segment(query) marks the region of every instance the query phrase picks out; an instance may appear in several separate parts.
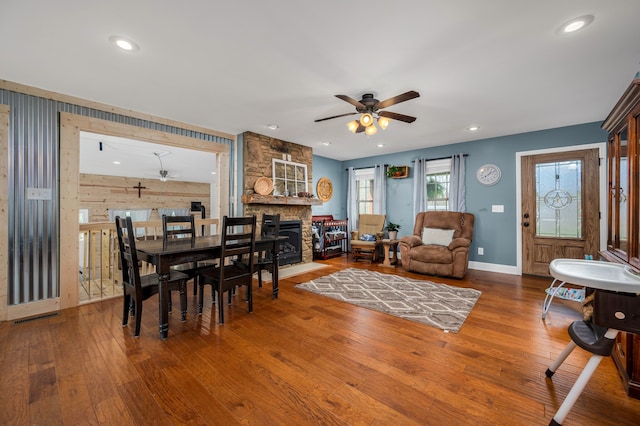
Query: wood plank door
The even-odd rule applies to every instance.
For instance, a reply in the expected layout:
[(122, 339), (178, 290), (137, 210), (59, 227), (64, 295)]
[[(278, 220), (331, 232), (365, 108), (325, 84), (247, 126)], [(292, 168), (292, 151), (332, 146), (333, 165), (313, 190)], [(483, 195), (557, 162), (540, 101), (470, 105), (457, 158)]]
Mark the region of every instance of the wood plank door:
[(599, 217), (600, 213), (598, 185), (599, 175), (598, 149), (583, 150), (533, 155), (522, 157), (522, 214), (521, 221), (522, 243), (522, 274), (549, 276), (549, 263), (556, 258), (570, 258), (583, 259), (588, 254), (596, 260), (600, 242)]

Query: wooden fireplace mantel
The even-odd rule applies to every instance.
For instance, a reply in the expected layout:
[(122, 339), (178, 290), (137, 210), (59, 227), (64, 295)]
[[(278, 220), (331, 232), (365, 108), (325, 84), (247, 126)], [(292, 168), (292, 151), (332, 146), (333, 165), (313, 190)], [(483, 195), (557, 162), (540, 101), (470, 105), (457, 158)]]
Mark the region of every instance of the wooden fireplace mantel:
[(243, 195), (241, 198), (242, 203), (247, 204), (257, 204), (280, 205), (322, 205), (324, 201), (314, 198), (294, 197), (276, 196), (268, 195), (250, 194), (248, 195)]

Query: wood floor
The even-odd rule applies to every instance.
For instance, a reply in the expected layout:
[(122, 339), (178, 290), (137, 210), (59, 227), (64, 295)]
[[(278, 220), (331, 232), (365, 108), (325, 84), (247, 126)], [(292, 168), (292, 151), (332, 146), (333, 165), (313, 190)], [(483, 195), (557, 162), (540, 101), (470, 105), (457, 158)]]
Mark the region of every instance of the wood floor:
[[(589, 357), (587, 353), (577, 348), (550, 382), (543, 373), (569, 340), (565, 329), (571, 321), (580, 317), (575, 302), (555, 301), (543, 323), (541, 319), (541, 303), (550, 280), (475, 271), (470, 271), (464, 280), (451, 280), (410, 274), (398, 269), (394, 273), (482, 290), (482, 295), (458, 334), (450, 333), (296, 289), (293, 285), (351, 266), (387, 271), (377, 265), (352, 264), (344, 257), (327, 261), (327, 268), (282, 280), (279, 300), (272, 300), (270, 285), (255, 291), (253, 314), (248, 314), (240, 293), (226, 310), (226, 323), (220, 327), (210, 308), (199, 318), (195, 299), (190, 293), (187, 323), (181, 323), (178, 311), (171, 314), (169, 337), (165, 342), (158, 338), (157, 299), (145, 301), (141, 338), (132, 338), (133, 324), (121, 327), (122, 300), (117, 298), (63, 311), (57, 316), (16, 324), (0, 323), (0, 425), (152, 424), (348, 425), (547, 425)], [(640, 401), (627, 397), (611, 358), (604, 359), (566, 420), (565, 425), (637, 425), (640, 421)]]

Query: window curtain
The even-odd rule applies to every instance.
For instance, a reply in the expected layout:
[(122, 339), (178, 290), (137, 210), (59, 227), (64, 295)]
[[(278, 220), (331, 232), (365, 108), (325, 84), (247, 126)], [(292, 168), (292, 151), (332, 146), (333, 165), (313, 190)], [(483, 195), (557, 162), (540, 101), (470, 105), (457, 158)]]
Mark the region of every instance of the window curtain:
[(349, 232), (357, 228), (357, 222), (358, 214), (357, 205), (356, 180), (355, 167), (348, 167), (348, 177), (347, 200), (347, 218), (350, 218), (349, 223)]
[(426, 179), (426, 165), (427, 159), (422, 158), (416, 160), (414, 164), (414, 177), (413, 200), (413, 205), (414, 209), (413, 216), (415, 218), (419, 212), (427, 211)]
[(130, 216), (132, 221), (132, 222), (147, 221), (151, 218), (152, 209), (133, 209), (129, 210), (121, 209), (108, 209), (109, 217), (110, 222), (114, 222), (117, 216), (123, 217)]
[(449, 192), (449, 211), (466, 212), (466, 204), (465, 200), (466, 198), (465, 175), (465, 159), (463, 154), (452, 155), (451, 162), (450, 189)]
[[(133, 223), (134, 222), (139, 222), (148, 221), (150, 218), (152, 213), (152, 209), (133, 209), (129, 210), (121, 209), (108, 209), (109, 218), (110, 222), (114, 222), (117, 216), (122, 217), (130, 216)], [(145, 233), (145, 228), (135, 229), (136, 237), (142, 237)]]
[(164, 215), (171, 216), (187, 216), (191, 214), (190, 209), (188, 208), (159, 208), (158, 210), (159, 216), (161, 220)]
[(386, 214), (386, 174), (384, 165), (374, 165), (373, 203), (373, 214)]

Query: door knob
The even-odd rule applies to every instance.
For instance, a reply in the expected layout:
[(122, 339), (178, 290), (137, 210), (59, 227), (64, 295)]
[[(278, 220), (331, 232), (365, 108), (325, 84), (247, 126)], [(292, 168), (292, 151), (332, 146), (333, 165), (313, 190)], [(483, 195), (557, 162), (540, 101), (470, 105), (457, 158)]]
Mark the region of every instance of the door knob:
[(530, 218), (529, 217), (529, 214), (527, 213), (525, 213), (523, 217), (526, 219)]
[(529, 222), (524, 222), (523, 225), (524, 227), (528, 227), (529, 226)]

